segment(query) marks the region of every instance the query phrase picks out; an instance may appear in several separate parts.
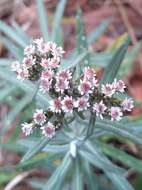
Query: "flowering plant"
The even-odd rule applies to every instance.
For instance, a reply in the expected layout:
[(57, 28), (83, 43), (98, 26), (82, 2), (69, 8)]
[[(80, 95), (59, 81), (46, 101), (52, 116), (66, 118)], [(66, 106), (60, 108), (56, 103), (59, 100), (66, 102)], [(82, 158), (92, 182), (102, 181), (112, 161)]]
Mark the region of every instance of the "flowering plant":
[[(37, 0), (37, 9), (39, 17), (41, 31), (43, 35), (43, 38), (32, 40), (25, 34), (16, 23), (12, 28), (0, 21), (0, 29), (6, 36), (0, 38), (7, 47), (19, 61), (2, 60), (5, 64), (1, 66), (0, 73), (1, 77), (8, 83), (7, 89), (1, 93), (7, 96), (7, 102), (11, 103), (12, 110), (8, 115), (4, 121), (5, 126), (1, 132), (1, 137), (5, 134), (18, 114), (22, 116), (20, 123), (23, 132), (28, 138), (18, 140), (19, 130), (19, 124), (9, 141), (2, 146), (16, 151), (20, 154), (24, 155), (20, 163), (10, 168), (9, 172), (14, 173), (14, 178), (22, 171), (30, 171), (31, 168), (38, 167), (50, 173), (50, 177), (47, 181), (47, 176), (43, 178), (30, 179), (30, 184), (38, 189), (49, 190), (69, 189), (82, 190), (86, 188), (90, 190), (112, 188), (120, 190), (133, 190), (133, 188), (126, 178), (127, 171), (134, 169), (138, 172), (142, 173), (142, 162), (135, 157), (130, 155), (123, 150), (113, 146), (106, 140), (115, 137), (126, 144), (130, 141), (137, 144), (142, 145), (139, 124), (137, 127), (135, 122), (129, 119), (128, 114), (134, 107), (133, 99), (127, 96), (127, 88), (120, 76), (127, 74), (128, 68), (124, 69), (125, 64), (122, 64), (122, 70), (120, 66), (123, 60), (127, 61), (130, 65), (136, 56), (141, 44), (137, 44), (128, 54), (127, 50), (131, 39), (125, 35), (121, 37), (116, 49), (111, 52), (96, 53), (94, 54), (90, 47), (93, 42), (97, 39), (106, 28), (110, 21), (106, 20), (88, 36), (85, 33), (80, 11), (78, 11), (77, 18), (77, 44), (70, 57), (64, 58), (64, 51), (61, 46), (59, 29), (61, 24), (61, 19), (66, 1), (60, 0), (55, 17), (52, 35), (48, 30), (45, 8), (42, 1)], [(100, 80), (96, 71), (97, 67), (103, 67), (104, 71)], [(120, 162), (124, 164), (118, 164), (115, 160)], [(8, 65), (12, 63), (11, 68)], [(16, 105), (13, 109), (13, 104)]]

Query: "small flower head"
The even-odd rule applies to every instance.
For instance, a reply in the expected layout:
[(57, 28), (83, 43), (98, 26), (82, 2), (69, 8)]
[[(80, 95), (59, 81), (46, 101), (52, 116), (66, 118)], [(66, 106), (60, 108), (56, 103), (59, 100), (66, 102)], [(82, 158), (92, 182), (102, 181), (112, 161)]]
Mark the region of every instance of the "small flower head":
[(68, 70), (61, 70), (63, 71), (59, 71), (57, 74), (57, 77), (60, 79), (66, 80), (70, 80), (72, 77), (72, 75), (70, 71)]
[(23, 67), (22, 69), (22, 67), (18, 69), (17, 72), (17, 79), (22, 80), (22, 81), (26, 79), (28, 79), (29, 75), (29, 70), (28, 72), (27, 68)]
[(56, 77), (56, 81), (55, 88), (57, 92), (59, 92), (63, 93), (64, 91), (65, 90), (69, 88), (69, 82), (66, 80), (61, 79), (57, 78)]
[(89, 79), (87, 80), (93, 79), (96, 75), (95, 71), (93, 71), (95, 70), (89, 67), (85, 67), (84, 70), (84, 78)]
[(50, 59), (45, 59), (44, 57), (41, 61), (40, 65), (44, 68), (49, 68), (49, 65)]
[(41, 78), (44, 79), (48, 79), (48, 80), (52, 79), (54, 73), (52, 73), (54, 72), (50, 69), (43, 71), (41, 75)]
[(67, 96), (63, 98), (65, 99), (62, 100), (62, 109), (64, 112), (68, 112), (72, 113), (73, 111), (74, 105), (74, 101), (72, 97)]
[(66, 52), (61, 48), (63, 47), (55, 47), (57, 48), (52, 48), (52, 50), (53, 56), (58, 57), (62, 57), (62, 55)]
[(33, 124), (31, 123), (23, 123), (22, 125), (22, 129), (23, 133), (27, 136), (31, 134), (32, 134), (33, 130)]
[(32, 56), (27, 56), (29, 57), (25, 57), (23, 60), (23, 64), (24, 64), (26, 68), (28, 68), (35, 64), (35, 59), (32, 58)]
[(60, 98), (55, 98), (57, 99), (53, 99), (50, 103), (50, 110), (54, 112), (59, 113), (61, 112), (62, 105), (61, 100)]
[(24, 55), (28, 56), (33, 54), (35, 50), (35, 47), (32, 45), (28, 45), (30, 46), (26, 46), (24, 50)]
[(80, 86), (79, 84), (78, 89), (81, 95), (87, 94), (92, 92), (91, 87), (91, 83), (89, 81), (85, 80), (81, 81), (83, 80), (80, 80)]
[(126, 87), (125, 83), (121, 80), (118, 80), (118, 82), (115, 78), (113, 83), (114, 84), (112, 84), (114, 89), (119, 92), (123, 93), (124, 92)]
[(40, 128), (42, 130), (42, 134), (50, 138), (52, 138), (55, 134), (55, 126), (50, 122), (48, 122), (48, 123), (44, 125), (44, 126)]
[(35, 113), (33, 114), (33, 118), (35, 123), (41, 125), (45, 123), (46, 119), (46, 117), (42, 109), (37, 109)]
[(130, 98), (125, 98), (123, 102), (122, 103), (122, 109), (125, 111), (132, 111), (133, 107), (134, 107), (134, 103), (132, 99)]
[(122, 119), (120, 118), (124, 115), (123, 114), (120, 108), (118, 107), (111, 107), (110, 112), (112, 122), (113, 120), (117, 120), (118, 121)]
[(18, 71), (20, 68), (20, 63), (17, 61), (16, 61), (12, 63), (11, 66), (12, 71)]
[(88, 98), (84, 97), (80, 97), (82, 98), (78, 98), (78, 99), (75, 103), (75, 107), (78, 108), (78, 112), (79, 111), (87, 110), (87, 109), (89, 106)]
[(51, 81), (47, 80), (49, 79), (42, 78), (40, 82), (40, 88), (39, 86), (40, 90), (40, 91), (44, 93), (49, 91), (51, 85)]
[(97, 113), (96, 114), (98, 117), (99, 115), (101, 119), (103, 119), (103, 115), (105, 112), (107, 108), (103, 102), (103, 101), (98, 102), (100, 103), (95, 103), (93, 107), (93, 111)]
[(113, 85), (109, 84), (105, 84), (107, 85), (102, 85), (102, 89), (101, 89), (103, 94), (106, 96), (111, 97), (115, 92), (115, 88), (114, 90)]
[(59, 57), (53, 57), (51, 60), (50, 58), (49, 65), (51, 68), (55, 68), (59, 67), (60, 59)]

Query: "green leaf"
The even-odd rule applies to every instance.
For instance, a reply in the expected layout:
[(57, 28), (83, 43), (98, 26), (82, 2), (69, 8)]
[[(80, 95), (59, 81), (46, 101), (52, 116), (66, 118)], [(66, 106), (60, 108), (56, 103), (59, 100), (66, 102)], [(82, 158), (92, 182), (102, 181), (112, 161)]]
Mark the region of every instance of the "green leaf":
[(48, 25), (48, 19), (46, 11), (47, 11), (45, 8), (43, 1), (44, 0), (36, 0), (37, 7), (38, 19), (40, 27), (44, 40), (47, 41), (49, 40), (49, 36)]
[(61, 26), (61, 21), (64, 11), (64, 10), (67, 0), (60, 0), (57, 6), (54, 18), (53, 26), (52, 33), (52, 40), (56, 42), (58, 37), (58, 31)]
[(62, 61), (61, 65), (60, 66), (61, 71), (62, 70), (66, 69), (70, 69), (76, 67), (76, 65), (78, 65), (81, 61), (82, 63), (82, 61), (86, 56), (88, 53), (89, 52), (85, 52), (79, 55), (78, 56), (75, 60), (76, 61), (67, 61), (69, 60)]
[(75, 190), (73, 189), (78, 190), (83, 190), (84, 189), (83, 186), (83, 178), (81, 169), (81, 165), (80, 161), (82, 160), (79, 160), (79, 157), (76, 157), (74, 163), (74, 168), (75, 172), (74, 170), (73, 181), (73, 186), (72, 190)]
[(142, 173), (142, 161), (141, 161), (126, 153), (121, 150), (118, 149), (104, 144), (105, 143), (101, 143), (101, 147), (103, 152), (107, 155), (111, 157), (116, 160), (118, 160), (130, 167), (134, 168), (137, 171), (141, 173)]
[[(118, 190), (134, 190), (133, 188), (125, 178), (123, 175), (118, 173), (118, 172), (115, 172), (115, 167), (116, 167), (112, 162), (105, 157), (104, 156), (102, 153), (102, 150), (100, 149), (99, 148), (96, 144), (93, 144), (93, 145), (88, 141), (86, 144), (89, 149), (94, 156), (94, 160), (96, 157), (96, 153), (101, 157), (99, 158), (106, 160), (106, 162), (110, 163), (110, 165), (113, 165), (109, 167), (114, 168), (114, 170), (112, 172), (108, 170), (104, 169), (105, 174), (107, 175)], [(117, 171), (117, 168), (116, 170)]]
[(5, 37), (0, 36), (0, 42), (2, 42), (5, 46), (14, 56), (16, 58), (20, 61), (23, 59), (23, 49), (14, 44), (12, 41)]
[(61, 189), (61, 186), (67, 173), (71, 166), (72, 161), (70, 156), (68, 152), (67, 152), (60, 165), (54, 172), (48, 181), (45, 185), (43, 189), (41, 190), (51, 190), (56, 189), (54, 190)]
[(115, 186), (117, 190), (134, 190), (134, 189), (130, 184), (125, 178), (123, 175), (120, 175), (112, 173), (107, 172), (106, 174), (108, 177), (112, 182)]
[[(138, 144), (142, 145), (142, 141), (141, 137), (133, 133), (133, 131), (129, 129), (124, 128), (122, 124), (122, 128), (118, 127), (120, 128), (116, 127), (116, 124), (114, 123), (109, 123), (111, 124), (99, 122), (97, 120), (96, 124), (96, 128), (100, 128), (106, 131), (112, 132), (114, 135), (120, 135), (122, 137), (130, 139), (134, 142)], [(119, 125), (121, 125), (120, 123)]]
[(111, 61), (107, 67), (105, 68), (103, 76), (101, 81), (101, 85), (103, 82), (104, 84), (113, 82), (113, 81), (117, 74), (123, 59), (124, 59), (125, 54), (128, 48), (128, 46), (130, 42), (130, 38), (128, 35), (125, 39), (124, 43), (117, 49)]
[(88, 37), (88, 44), (94, 43), (102, 34), (102, 32), (103, 34), (109, 25), (112, 19), (108, 19), (106, 20), (105, 20), (98, 26), (89, 34), (88, 35), (87, 39)]
[(29, 93), (20, 100), (19, 99), (19, 103), (18, 101), (15, 106), (8, 114), (4, 119), (4, 126), (1, 131), (1, 135), (4, 135), (11, 126), (11, 124), (15, 119), (18, 114), (28, 105), (30, 104), (33, 98), (34, 94), (35, 93), (30, 94), (32, 93)]
[(0, 22), (0, 31), (2, 32), (13, 41), (14, 41), (19, 45), (22, 47), (25, 47), (26, 45), (25, 41), (18, 35), (17, 34), (12, 28), (13, 27), (10, 27), (5, 23), (1, 21)]
[(15, 31), (19, 37), (20, 38), (24, 41), (27, 46), (29, 44), (31, 39), (30, 38), (22, 29), (21, 25), (20, 27), (19, 24), (16, 22), (14, 21), (13, 20), (12, 25), (15, 30)]
[(95, 155), (95, 156), (87, 151), (83, 150), (80, 150), (79, 152), (83, 159), (84, 159), (90, 163), (91, 164), (98, 168), (103, 170), (104, 171), (108, 171), (118, 173), (122, 173), (123, 170), (117, 167), (118, 166), (113, 166), (113, 164), (106, 162), (106, 159), (103, 159), (100, 155), (96, 154)]
[(1, 58), (0, 59), (0, 67), (4, 67), (12, 65), (11, 64), (14, 60), (13, 59)]
[(17, 89), (17, 87), (13, 86), (7, 85), (5, 88), (0, 90), (0, 102), (5, 101), (7, 96)]
[(31, 158), (42, 150), (45, 146), (51, 139), (48, 138), (50, 137), (45, 137), (43, 138), (39, 141), (40, 142), (35, 143), (35, 145), (27, 151), (27, 152), (24, 156), (21, 161), (21, 163), (23, 163)]

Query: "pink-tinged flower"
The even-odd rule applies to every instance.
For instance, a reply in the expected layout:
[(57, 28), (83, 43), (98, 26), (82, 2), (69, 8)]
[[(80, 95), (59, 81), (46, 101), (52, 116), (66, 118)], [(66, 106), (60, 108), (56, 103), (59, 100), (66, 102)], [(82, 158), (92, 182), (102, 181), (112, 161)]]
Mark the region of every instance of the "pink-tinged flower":
[(43, 54), (46, 53), (50, 52), (49, 51), (49, 49), (46, 43), (42, 43), (42, 42), (38, 44), (37, 47), (38, 51)]
[(16, 71), (17, 73), (17, 79), (22, 80), (22, 81), (28, 78), (29, 74), (29, 70), (28, 72), (27, 68), (21, 68)]
[(91, 93), (92, 92), (91, 87), (91, 83), (89, 81), (85, 80), (81, 81), (83, 80), (80, 80), (80, 85), (79, 83), (78, 89), (81, 95)]
[(93, 79), (96, 75), (95, 71), (93, 71), (95, 70), (89, 67), (85, 67), (84, 70), (84, 78), (89, 79), (87, 80)]
[(126, 86), (124, 82), (122, 80), (118, 80), (118, 82), (115, 78), (113, 83), (114, 84), (112, 84), (114, 89), (117, 91), (121, 92), (122, 94), (125, 90)]
[(41, 77), (43, 79), (48, 79), (48, 80), (52, 79), (53, 75), (53, 71), (50, 69), (47, 70), (42, 72)]
[(35, 113), (33, 114), (33, 118), (35, 123), (41, 125), (45, 123), (46, 119), (46, 117), (43, 110), (41, 109), (37, 109)]
[(60, 79), (66, 80), (70, 80), (72, 77), (72, 73), (68, 70), (61, 70), (63, 71), (59, 71), (57, 74), (57, 77)]
[(69, 88), (69, 82), (67, 80), (59, 79), (57, 77), (56, 81), (55, 88), (57, 92), (59, 92), (63, 93), (64, 91), (65, 90)]
[(61, 112), (62, 105), (61, 100), (61, 98), (58, 98), (51, 100), (50, 105), (50, 110), (54, 112), (59, 113)]
[(52, 42), (53, 41), (48, 41), (46, 44), (47, 48), (51, 51), (53, 52), (54, 48), (55, 50), (57, 46), (56, 43)]
[(28, 56), (30, 57), (25, 57), (23, 60), (23, 64), (26, 65), (24, 66), (28, 68), (35, 64), (35, 58), (34, 60), (32, 56)]
[(32, 45), (28, 45), (30, 46), (26, 46), (24, 50), (24, 55), (27, 55), (28, 56), (33, 54), (35, 50), (35, 47)]
[(36, 39), (33, 41), (37, 46), (41, 46), (39, 45), (43, 44), (43, 38), (38, 38), (40, 39)]
[(52, 58), (51, 58), (49, 62), (49, 66), (52, 68), (56, 68), (59, 67), (60, 59), (59, 57), (54, 57)]
[(114, 90), (113, 85), (109, 84), (105, 84), (107, 85), (102, 85), (102, 89), (101, 89), (103, 94), (106, 96), (111, 97), (115, 92), (115, 88)]
[(61, 48), (63, 47), (55, 47), (57, 48), (52, 48), (52, 52), (53, 56), (58, 57), (62, 57), (62, 55), (66, 52)]
[(122, 119), (120, 118), (124, 115), (123, 114), (120, 108), (118, 107), (111, 107), (110, 112), (112, 122), (113, 120), (117, 120), (118, 121)]
[(31, 123), (23, 123), (22, 125), (22, 129), (23, 133), (27, 136), (31, 134), (32, 134), (33, 130), (33, 124)]
[(20, 68), (20, 63), (17, 61), (16, 61), (12, 63), (11, 66), (11, 70), (14, 71), (18, 71)]
[(52, 82), (47, 79), (42, 78), (40, 81), (40, 88), (39, 86), (40, 90), (41, 91), (44, 93), (49, 91), (51, 83)]
[(91, 85), (92, 90), (93, 89), (97, 88), (99, 84), (98, 85), (98, 81), (95, 77), (89, 80), (89, 81)]
[(43, 58), (40, 63), (40, 65), (44, 68), (49, 68), (49, 65), (50, 59), (47, 59)]
[(78, 108), (78, 111), (88, 110), (87, 109), (89, 106), (88, 98), (84, 97), (81, 97), (80, 99), (79, 97), (77, 101), (75, 101), (75, 107)]
[(72, 113), (73, 111), (74, 105), (74, 101), (72, 97), (67, 96), (66, 95), (62, 101), (62, 109), (64, 112), (68, 112)]
[(122, 107), (124, 111), (131, 111), (134, 107), (134, 103), (132, 99), (130, 98), (125, 98), (123, 102), (122, 103)]
[(98, 102), (100, 103), (95, 103), (93, 107), (93, 111), (97, 113), (96, 114), (98, 117), (99, 115), (101, 119), (103, 119), (103, 115), (105, 112), (107, 108), (103, 102), (103, 101)]
[(40, 128), (42, 130), (42, 134), (50, 138), (52, 138), (55, 134), (55, 126), (50, 122), (48, 122), (48, 123), (44, 125), (44, 126)]

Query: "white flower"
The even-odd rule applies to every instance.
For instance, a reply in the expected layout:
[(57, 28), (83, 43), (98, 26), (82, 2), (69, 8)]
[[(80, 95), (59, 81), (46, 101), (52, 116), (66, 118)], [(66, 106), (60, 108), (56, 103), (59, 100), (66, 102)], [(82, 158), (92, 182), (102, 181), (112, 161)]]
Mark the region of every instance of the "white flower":
[(52, 58), (51, 58), (49, 62), (49, 66), (52, 68), (56, 68), (59, 67), (60, 59), (59, 57), (54, 57)]
[(134, 107), (134, 103), (132, 99), (130, 98), (125, 98), (123, 102), (122, 103), (122, 107), (124, 111), (131, 111), (133, 108)]
[(64, 112), (68, 112), (72, 113), (73, 111), (74, 105), (74, 101), (72, 97), (67, 96), (66, 95), (62, 101), (62, 109)]
[(49, 79), (42, 78), (40, 81), (40, 87), (39, 85), (40, 91), (44, 93), (49, 91), (51, 85), (51, 81), (47, 80)]
[(62, 57), (62, 55), (66, 52), (61, 48), (63, 47), (55, 47), (57, 48), (52, 48), (52, 50), (53, 56), (58, 57)]
[(29, 70), (28, 72), (27, 68), (24, 67), (17, 70), (17, 79), (22, 80), (22, 81), (28, 78), (29, 76)]
[(63, 93), (64, 91), (65, 90), (69, 88), (69, 82), (66, 80), (56, 78), (56, 82), (55, 87), (56, 91), (59, 92)]
[(112, 84), (114, 89), (117, 91), (121, 92), (122, 94), (125, 90), (126, 86), (124, 82), (122, 80), (118, 80), (118, 82), (115, 78), (113, 83), (114, 84)]
[(32, 45), (28, 45), (30, 46), (26, 46), (24, 50), (24, 55), (27, 55), (28, 56), (33, 54), (35, 50), (35, 47)]
[(80, 99), (79, 97), (77, 101), (75, 101), (75, 107), (78, 108), (78, 111), (88, 110), (87, 109), (89, 106), (88, 98), (84, 97), (81, 97)]
[(85, 67), (84, 70), (84, 78), (89, 79), (87, 80), (93, 79), (96, 75), (95, 71), (93, 71), (95, 70), (89, 67)]
[(106, 96), (111, 97), (115, 92), (115, 88), (114, 90), (113, 85), (109, 84), (105, 84), (107, 85), (102, 85), (102, 89), (101, 89), (103, 94)]
[(11, 65), (11, 69), (12, 71), (16, 71), (20, 69), (20, 63), (17, 61), (13, 62)]
[(55, 42), (49, 41), (46, 43), (47, 48), (51, 51), (52, 51), (52, 54), (55, 49), (56, 49), (57, 45)]
[(48, 79), (48, 80), (52, 79), (53, 75), (53, 71), (50, 69), (43, 71), (41, 75), (41, 78), (44, 79)]
[(118, 107), (111, 107), (110, 112), (112, 122), (113, 120), (117, 120), (118, 121), (122, 119), (120, 118), (124, 115), (123, 114), (120, 108)]
[(76, 157), (77, 151), (76, 141), (71, 141), (70, 146), (70, 154), (74, 159)]
[(99, 84), (98, 85), (98, 81), (95, 77), (89, 80), (89, 81), (91, 85), (92, 90), (93, 89), (97, 88)]
[(57, 98), (52, 100), (51, 100), (50, 104), (50, 108), (49, 109), (54, 112), (59, 113), (61, 112), (62, 105), (61, 100), (61, 98)]
[(44, 68), (49, 68), (49, 65), (50, 59), (48, 59), (42, 58), (41, 63), (40, 61), (40, 65)]
[(81, 95), (91, 93), (92, 92), (91, 87), (91, 83), (89, 81), (85, 80), (81, 81), (83, 80), (80, 80), (80, 85), (79, 83), (78, 89)]
[(55, 126), (50, 122), (48, 122), (48, 123), (44, 125), (44, 126), (40, 128), (42, 130), (42, 134), (50, 138), (52, 138), (55, 134)]
[(57, 74), (57, 78), (65, 80), (70, 80), (72, 77), (72, 73), (68, 70), (61, 70), (63, 71), (59, 71)]
[(40, 39), (36, 39), (33, 41), (37, 46), (41, 46), (39, 45), (43, 44), (43, 38), (38, 38)]
[(33, 114), (33, 118), (35, 123), (41, 125), (45, 123), (46, 119), (46, 117), (43, 110), (41, 109), (37, 109), (35, 113)]
[(100, 103), (95, 103), (93, 107), (93, 111), (95, 111), (97, 116), (100, 116), (101, 119), (103, 119), (103, 115), (105, 112), (107, 108), (103, 102), (103, 101), (98, 102)]
[(24, 64), (26, 68), (28, 68), (35, 64), (35, 58), (34, 60), (32, 56), (27, 56), (29, 57), (25, 57), (23, 60), (23, 64)]
[(23, 123), (22, 125), (22, 129), (23, 133), (27, 136), (30, 135), (33, 131), (33, 124), (31, 123)]

